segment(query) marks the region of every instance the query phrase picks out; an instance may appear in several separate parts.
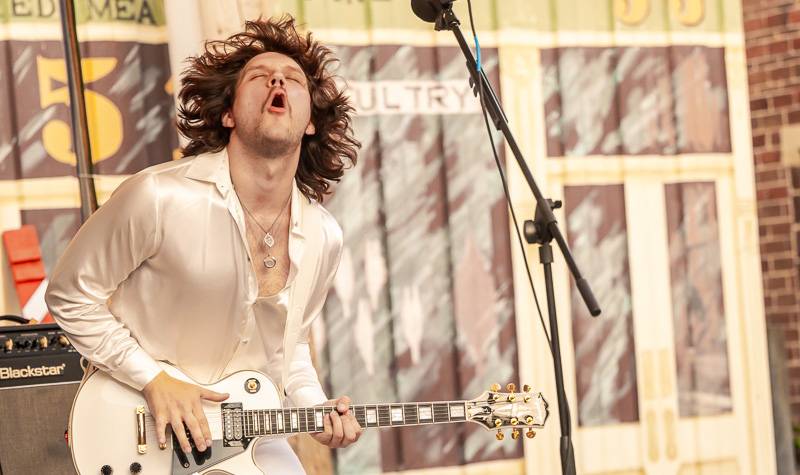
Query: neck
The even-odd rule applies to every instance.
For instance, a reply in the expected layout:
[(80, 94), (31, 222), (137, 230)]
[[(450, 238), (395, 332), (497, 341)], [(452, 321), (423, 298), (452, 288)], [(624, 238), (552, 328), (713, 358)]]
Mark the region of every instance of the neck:
[(240, 199), (247, 203), (249, 209), (258, 209), (266, 213), (279, 212), (291, 192), (299, 160), (300, 148), (284, 156), (268, 156), (256, 153), (251, 149), (245, 146), (234, 132), (227, 147), (231, 178), (233, 184)]
[[(439, 401), (426, 403), (394, 404), (352, 405), (350, 408), (362, 428), (438, 424), (461, 422), (467, 421), (467, 401)], [(233, 422), (239, 421), (245, 438), (259, 436), (292, 433), (319, 432), (323, 430), (323, 415), (329, 413), (336, 407), (320, 406), (305, 408), (296, 408), (261, 410), (241, 410), (239, 404), (223, 404), (223, 415), (228, 411), (234, 417)]]

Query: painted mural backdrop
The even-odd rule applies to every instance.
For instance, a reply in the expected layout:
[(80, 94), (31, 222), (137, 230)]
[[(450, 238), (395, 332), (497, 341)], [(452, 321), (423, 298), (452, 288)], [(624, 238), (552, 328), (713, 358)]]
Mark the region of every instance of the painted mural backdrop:
[[(519, 382), (512, 280), (508, 215), (482, 121), (459, 51), (411, 14), (407, 0), (220, 0), (215, 7), (220, 14), (292, 14), (332, 46), (342, 60), (338, 69), (359, 112), (354, 125), (363, 146), (356, 169), (349, 170), (326, 204), (344, 227), (346, 249), (324, 312), (313, 331), (323, 380), (331, 394), (349, 394), (357, 401), (415, 401), (472, 398), (493, 382)], [(542, 116), (542, 129), (511, 123), (516, 134), (544, 147), (529, 160), (555, 162), (584, 157), (593, 161), (729, 155), (733, 146), (723, 34), (742, 30), (739, 17), (724, 14), (733, 0), (474, 0), (475, 25), (484, 36), (483, 65), (506, 105), (516, 104), (534, 81), (542, 96), (521, 106)], [(172, 158), (176, 142), (162, 2), (81, 0), (78, 4), (92, 135), (97, 174), (124, 175)], [(566, 235), (605, 312), (602, 320), (591, 320), (573, 294), (571, 331), (576, 373), (577, 407), (572, 408), (580, 428), (638, 422), (640, 393), (636, 367), (628, 247), (626, 203), (633, 199), (622, 182), (604, 183), (573, 183), (564, 187)], [(732, 410), (719, 246), (716, 182), (678, 179), (663, 186), (666, 218), (680, 417), (722, 414)], [(46, 190), (48, 181), (75, 174), (69, 142), (63, 57), (55, 0), (0, 0), (0, 171), (0, 187), (21, 180)], [(522, 457), (520, 445), (495, 442), (490, 433), (470, 427), (439, 426), (368, 432), (354, 447), (336, 452), (336, 472), (343, 474), (374, 473)], [(75, 209), (21, 209), (20, 221), (38, 225), (48, 267), (78, 226)], [(538, 69), (519, 73), (507, 81), (517, 64), (538, 64)], [(466, 1), (455, 3), (467, 31)]]
[[(142, 0), (119, 2), (83, 0), (75, 2), (94, 167), (97, 175), (128, 175), (150, 165), (170, 160), (178, 141), (173, 124), (174, 116), (164, 12), (162, 2)], [(43, 195), (47, 193), (48, 179), (75, 176), (64, 51), (57, 0), (17, 1), (0, 1), (0, 98), (0, 180), (7, 184), (26, 179)], [(46, 268), (50, 269), (80, 224), (75, 208), (21, 209), (21, 223), (35, 225), (38, 229)]]

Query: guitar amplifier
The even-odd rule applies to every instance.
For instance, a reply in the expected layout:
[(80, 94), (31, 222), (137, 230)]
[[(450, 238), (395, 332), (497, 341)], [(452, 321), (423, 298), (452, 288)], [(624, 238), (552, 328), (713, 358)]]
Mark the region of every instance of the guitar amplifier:
[(63, 474), (75, 474), (71, 456), (64, 437), (73, 400), (83, 373), (80, 361), (80, 356), (56, 324), (40, 325), (0, 326), (0, 475)]

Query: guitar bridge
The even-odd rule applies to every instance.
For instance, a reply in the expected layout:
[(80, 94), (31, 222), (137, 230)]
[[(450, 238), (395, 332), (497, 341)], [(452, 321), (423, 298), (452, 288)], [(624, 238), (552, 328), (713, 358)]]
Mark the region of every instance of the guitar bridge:
[(142, 455), (147, 452), (146, 430), (145, 411), (145, 406), (137, 406), (135, 411), (137, 420), (137, 450), (138, 454)]

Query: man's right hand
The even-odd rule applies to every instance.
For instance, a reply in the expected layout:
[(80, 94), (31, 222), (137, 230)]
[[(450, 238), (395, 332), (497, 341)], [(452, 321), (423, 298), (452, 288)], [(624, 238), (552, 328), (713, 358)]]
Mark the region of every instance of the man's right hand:
[(210, 429), (201, 404), (202, 400), (221, 402), (227, 399), (229, 395), (208, 390), (199, 386), (181, 381), (170, 376), (162, 371), (144, 387), (142, 391), (152, 415), (156, 423), (156, 432), (160, 446), (164, 447), (166, 443), (166, 425), (170, 424), (184, 452), (191, 452), (191, 447), (183, 426), (189, 430), (197, 448), (201, 452), (211, 445), (212, 438)]

